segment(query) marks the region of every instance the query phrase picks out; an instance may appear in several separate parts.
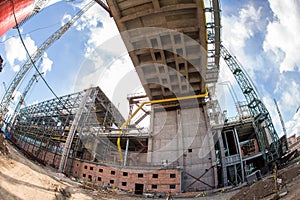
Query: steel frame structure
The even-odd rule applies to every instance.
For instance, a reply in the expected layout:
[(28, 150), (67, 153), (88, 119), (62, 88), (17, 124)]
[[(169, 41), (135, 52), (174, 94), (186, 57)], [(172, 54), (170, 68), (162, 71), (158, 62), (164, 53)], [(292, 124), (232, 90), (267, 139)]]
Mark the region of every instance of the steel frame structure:
[(221, 33), (220, 11), (219, 0), (209, 0), (209, 5), (205, 5), (206, 18), (207, 22), (206, 21), (207, 39), (207, 54), (208, 58), (206, 76), (206, 83), (212, 85), (211, 87), (214, 87), (218, 80), (219, 71), (220, 51), (221, 40), (221, 36), (220, 31)]
[[(11, 139), (17, 142), (15, 143), (26, 152), (34, 154), (30, 157), (46, 164), (46, 155), (49, 152), (61, 157), (59, 166), (55, 164), (55, 157), (51, 163), (47, 163), (59, 169), (59, 171), (68, 174), (72, 174), (71, 170), (72, 166), (67, 163), (71, 160), (78, 159), (90, 162), (100, 162), (120, 166), (160, 167), (165, 167), (161, 162), (157, 163), (147, 162), (147, 148), (149, 133), (142, 132), (137, 128), (122, 129), (122, 125), (126, 122), (115, 106), (112, 104), (99, 87), (95, 87), (83, 91), (63, 96), (58, 99), (53, 99), (23, 108), (19, 112), (12, 127), (13, 127)], [(118, 137), (120, 140), (120, 146), (124, 151), (124, 161), (119, 160), (119, 150), (117, 146)], [(176, 167), (174, 164), (166, 167), (170, 168)], [(119, 132), (123, 130), (121, 134)]]
[(236, 58), (230, 54), (228, 50), (222, 45), (221, 48), (221, 55), (234, 76), (238, 84), (239, 85), (246, 100), (252, 116), (254, 120), (253, 124), (254, 126), (260, 148), (264, 156), (265, 160), (269, 163), (274, 161), (280, 157), (279, 144), (279, 139), (270, 115), (266, 107), (259, 97), (253, 85), (250, 80), (246, 75), (243, 70)]
[[(45, 156), (44, 158), (39, 157), (39, 153), (43, 150), (57, 154), (63, 154), (67, 144), (68, 146), (69, 152), (67, 152), (66, 157), (78, 157), (81, 150), (85, 149), (91, 151), (93, 151), (90, 148), (83, 145), (88, 143), (88, 141), (93, 142), (96, 138), (103, 148), (114, 148), (113, 146), (109, 147), (105, 147), (108, 145), (104, 136), (102, 140), (95, 136), (109, 131), (113, 127), (120, 127), (125, 121), (121, 114), (113, 104), (106, 96), (99, 87), (95, 87), (79, 92), (63, 96), (58, 99), (57, 98), (42, 102), (41, 103), (29, 106), (20, 110), (12, 127), (14, 126), (12, 138), (15, 138), (18, 146), (22, 147), (24, 143), (28, 143), (38, 148), (34, 156), (41, 160), (45, 160)], [(66, 142), (73, 126), (75, 126), (73, 133), (73, 137), (68, 143)], [(75, 116), (80, 112), (81, 113), (75, 121)], [(25, 148), (24, 151), (31, 151)]]

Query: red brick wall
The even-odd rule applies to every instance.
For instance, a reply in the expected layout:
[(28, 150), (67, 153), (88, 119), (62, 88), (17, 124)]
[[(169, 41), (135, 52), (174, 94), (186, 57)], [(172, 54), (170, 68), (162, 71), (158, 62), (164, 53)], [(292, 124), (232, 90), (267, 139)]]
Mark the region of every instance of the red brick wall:
[(167, 191), (176, 192), (180, 192), (180, 170), (174, 169), (162, 169), (158, 170), (144, 169), (122, 168), (101, 165), (97, 165), (93, 163), (82, 162), (78, 160), (75, 160), (73, 168), (73, 176), (86, 181), (91, 181), (97, 184), (102, 185), (109, 185), (114, 186), (126, 190), (135, 190), (135, 184), (144, 184), (143, 191), (158, 192), (169, 192)]
[[(73, 160), (73, 165), (70, 176), (83, 180), (87, 181), (91, 181), (101, 186), (104, 186), (109, 184), (113, 187), (117, 187), (124, 190), (130, 190), (135, 191), (135, 184), (144, 184), (143, 191), (146, 192), (165, 192), (180, 193), (180, 181), (181, 169), (151, 169), (125, 168), (121, 168), (80, 161), (80, 160)], [(51, 165), (53, 164), (53, 160), (55, 155), (54, 167), (58, 168), (61, 156), (50, 152), (46, 153), (43, 149), (39, 154), (39, 158), (45, 161), (46, 164)], [(26, 151), (28, 146), (28, 152), (33, 153), (39, 149), (33, 145), (25, 144), (25, 149)], [(69, 159), (66, 168), (68, 172), (72, 163), (72, 159)]]

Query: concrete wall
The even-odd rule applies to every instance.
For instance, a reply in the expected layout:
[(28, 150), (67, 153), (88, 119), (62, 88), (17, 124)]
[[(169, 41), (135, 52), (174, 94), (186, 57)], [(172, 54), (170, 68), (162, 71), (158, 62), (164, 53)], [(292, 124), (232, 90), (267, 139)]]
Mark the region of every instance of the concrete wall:
[[(156, 163), (177, 164), (183, 168), (182, 191), (198, 190), (204, 190), (211, 189), (216, 186), (215, 150), (214, 147), (213, 139), (210, 134), (210, 129), (208, 125), (208, 120), (206, 114), (205, 107), (200, 106), (200, 108), (185, 108), (169, 111), (154, 111), (152, 115), (153, 120), (152, 123), (152, 136), (149, 140), (148, 151), (148, 162)], [(200, 181), (195, 179), (201, 177)]]

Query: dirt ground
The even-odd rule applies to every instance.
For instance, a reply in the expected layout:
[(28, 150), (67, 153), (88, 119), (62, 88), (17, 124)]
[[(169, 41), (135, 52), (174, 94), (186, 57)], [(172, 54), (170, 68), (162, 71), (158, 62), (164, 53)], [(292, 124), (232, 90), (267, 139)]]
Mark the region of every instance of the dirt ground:
[(278, 170), (278, 179), (281, 179), (281, 183), (276, 183), (277, 191), (276, 193), (275, 182), (274, 174), (272, 174), (253, 184), (253, 185), (242, 188), (238, 193), (231, 198), (231, 200), (258, 199), (279, 199), (293, 200), (300, 199), (300, 162), (298, 157), (297, 160), (292, 161), (290, 165), (282, 169)]
[[(55, 173), (52, 169), (38, 164), (31, 161), (26, 158), (19, 152), (10, 145), (7, 145), (9, 152), (9, 156), (0, 155), (0, 199), (7, 200), (36, 200), (34, 199), (43, 200), (41, 199), (58, 200), (69, 199), (80, 200), (101, 199), (110, 200), (119, 199), (114, 197), (117, 194), (104, 193), (83, 189), (80, 184), (65, 177), (60, 174)], [(131, 199), (126, 197), (125, 196), (124, 200)]]
[[(56, 173), (53, 169), (38, 164), (31, 161), (26, 158), (18, 151), (8, 144), (7, 145), (9, 156), (0, 155), (0, 199), (7, 200), (34, 200), (36, 199), (41, 200), (45, 199), (56, 200), (72, 199), (77, 200), (104, 199), (105, 200), (129, 200), (134, 199), (139, 200), (145, 198), (137, 196), (132, 196), (122, 193), (114, 191), (92, 190), (84, 189), (82, 184), (72, 181), (61, 174)], [(191, 199), (212, 200), (235, 199), (274, 199), (274, 180), (272, 175), (261, 180), (251, 186), (245, 187), (239, 190), (235, 190), (223, 192), (220, 191), (215, 193), (207, 192), (205, 198), (197, 193), (187, 193), (174, 197), (174, 199)], [(295, 162), (294, 164), (285, 169), (279, 171), (278, 177), (282, 179), (285, 186), (278, 193), (288, 192), (282, 199), (292, 200), (296, 199), (300, 199), (300, 170), (300, 166), (299, 162)]]

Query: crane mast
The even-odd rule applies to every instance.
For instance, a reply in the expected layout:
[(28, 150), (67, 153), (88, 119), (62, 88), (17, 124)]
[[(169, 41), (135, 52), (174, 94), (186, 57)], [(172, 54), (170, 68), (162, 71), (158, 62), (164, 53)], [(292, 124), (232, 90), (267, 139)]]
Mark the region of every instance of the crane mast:
[(253, 124), (254, 124), (255, 133), (257, 137), (258, 142), (261, 152), (263, 152), (264, 159), (269, 163), (274, 161), (280, 157), (279, 146), (279, 139), (277, 133), (275, 129), (270, 115), (267, 109), (262, 101), (261, 101), (250, 80), (243, 71), (242, 68), (236, 58), (232, 56), (226, 48), (221, 44), (221, 55), (227, 65), (233, 74), (244, 95), (248, 105), (251, 114), (254, 120)]
[(40, 45), (36, 51), (32, 54), (22, 66), (15, 76), (12, 81), (9, 85), (1, 101), (0, 108), (0, 120), (2, 120), (5, 115), (8, 111), (8, 108), (13, 96), (13, 93), (16, 89), (19, 84), (26, 74), (37, 61), (39, 59), (40, 59), (44, 52), (57, 40), (78, 20), (89, 8), (95, 4), (95, 1), (91, 1), (86, 5), (69, 21), (49, 37), (44, 43)]
[(279, 116), (283, 131), (286, 136), (287, 134), (287, 133), (283, 119), (283, 118), (278, 105), (276, 99), (274, 99), (274, 102), (276, 106), (277, 112)]

